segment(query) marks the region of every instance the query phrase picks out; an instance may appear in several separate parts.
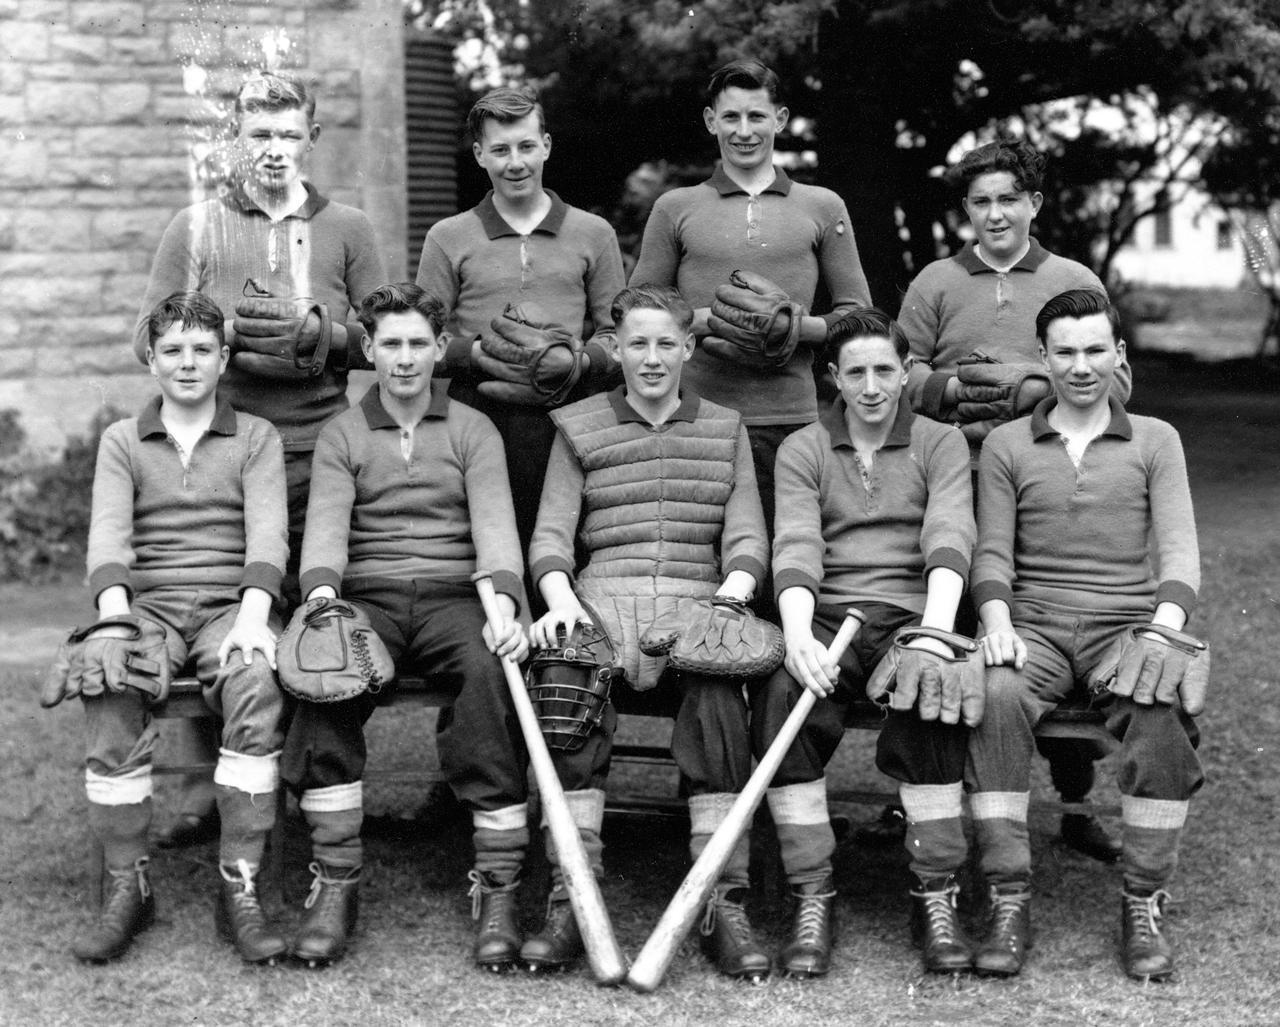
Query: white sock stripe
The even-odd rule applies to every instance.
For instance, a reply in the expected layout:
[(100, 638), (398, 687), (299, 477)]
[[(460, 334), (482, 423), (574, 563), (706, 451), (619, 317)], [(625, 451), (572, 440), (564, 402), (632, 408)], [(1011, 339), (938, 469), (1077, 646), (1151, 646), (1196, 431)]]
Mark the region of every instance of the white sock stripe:
[(900, 785), (900, 798), (909, 822), (917, 823), (962, 817), (962, 782), (926, 785), (904, 783)]
[(775, 824), (804, 825), (827, 824), (830, 819), (827, 801), (827, 792), (825, 776), (818, 780), (769, 789), (766, 794), (768, 805)]
[(257, 756), (220, 748), (219, 756), (214, 773), (214, 783), (254, 795), (274, 793), (279, 787), (279, 751), (263, 756)]
[(342, 812), (363, 809), (363, 797), (362, 780), (318, 789), (308, 789), (303, 792), (299, 804), (303, 812)]
[(691, 822), (691, 835), (710, 835), (724, 821), (737, 798), (737, 793), (707, 793), (692, 796), (688, 799)]
[[(605, 791), (598, 789), (569, 790), (564, 793), (574, 824), (579, 827), (599, 833), (603, 822), (605, 799)], [(548, 823), (544, 807), (541, 826), (545, 828)]]
[(149, 763), (122, 774), (116, 775), (101, 775), (86, 767), (85, 774), (85, 789), (88, 800), (99, 805), (114, 806), (138, 804), (151, 797), (153, 793), (151, 765)]
[(975, 792), (970, 797), (970, 808), (974, 820), (993, 819), (1005, 819), (1026, 823), (1029, 803), (1029, 792)]
[(1121, 800), (1122, 824), (1142, 828), (1175, 830), (1184, 827), (1189, 807), (1189, 800), (1160, 800), (1148, 798), (1122, 795)]
[(510, 831), (519, 830), (527, 826), (528, 814), (528, 806), (526, 802), (494, 810), (475, 810), (472, 814), (474, 830)]

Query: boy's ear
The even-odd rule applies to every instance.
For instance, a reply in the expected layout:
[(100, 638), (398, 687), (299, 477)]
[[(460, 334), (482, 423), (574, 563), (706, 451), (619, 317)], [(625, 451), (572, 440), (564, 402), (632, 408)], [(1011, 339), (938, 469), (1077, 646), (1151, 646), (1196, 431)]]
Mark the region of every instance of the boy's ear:
[(696, 348), (696, 338), (692, 332), (688, 332), (685, 338), (683, 362), (686, 362), (692, 358)]
[(149, 342), (146, 348), (146, 359), (149, 370), (153, 377), (157, 376), (157, 371), (155, 365), (155, 355), (153, 343)]
[(441, 359), (444, 357), (452, 340), (451, 334), (443, 330), (436, 335), (436, 358)]
[(373, 340), (366, 330), (361, 337), (360, 343), (362, 351), (367, 362), (372, 365), (374, 361), (373, 354)]
[(229, 343), (224, 343), (220, 348), (219, 376), (225, 373), (229, 365), (229, 361), (231, 353), (231, 349)]
[(715, 112), (713, 108), (709, 106), (704, 108), (703, 114), (704, 124), (708, 133), (715, 135)]

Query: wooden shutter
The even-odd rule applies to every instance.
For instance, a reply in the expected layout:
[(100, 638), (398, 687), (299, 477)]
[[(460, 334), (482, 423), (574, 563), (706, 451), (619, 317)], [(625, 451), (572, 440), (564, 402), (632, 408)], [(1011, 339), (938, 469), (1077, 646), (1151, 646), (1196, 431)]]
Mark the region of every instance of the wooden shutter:
[(457, 212), (456, 157), (461, 127), (458, 114), (457, 88), (454, 75), (452, 45), (446, 41), (410, 30), (406, 38), (405, 69), (405, 99), (407, 156), (408, 272), (411, 278), (416, 273), (426, 232), (437, 222)]

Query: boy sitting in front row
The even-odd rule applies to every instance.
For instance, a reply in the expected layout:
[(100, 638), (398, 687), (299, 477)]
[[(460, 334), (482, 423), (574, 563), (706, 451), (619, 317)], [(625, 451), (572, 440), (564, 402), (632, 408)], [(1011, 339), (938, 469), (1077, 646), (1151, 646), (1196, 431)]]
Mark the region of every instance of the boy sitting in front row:
[(1106, 728), (1121, 742), (1117, 774), (1122, 804), (1122, 964), (1130, 977), (1161, 980), (1173, 972), (1172, 953), (1159, 925), (1190, 799), (1203, 783), (1194, 716), (1203, 704), (1203, 686), (1191, 665), (1198, 643), (1180, 632), (1195, 606), (1200, 573), (1193, 511), (1182, 448), (1176, 431), (1164, 421), (1129, 415), (1111, 390), (1125, 357), (1118, 316), (1104, 293), (1077, 288), (1045, 302), (1035, 321), (1041, 354), (1054, 390), (1029, 416), (995, 428), (984, 444), (979, 471), (979, 538), (972, 574), (974, 600), (981, 618), (988, 669), (986, 718), (970, 737), (971, 806), (982, 871), (992, 894), (988, 936), (974, 957), (978, 972), (1007, 976), (1019, 973), (1031, 942), (1031, 864), (1027, 820), (1030, 764), (1036, 723), (1075, 689), (1086, 685), (1105, 698)]
[[(442, 305), (411, 282), (377, 288), (360, 305), (365, 354), (378, 377), (359, 405), (331, 419), (317, 439), (301, 564), (301, 592), (308, 600), (339, 595), (363, 608), (395, 661), (407, 658), (430, 672), (434, 683), (454, 689), (457, 698), (437, 719), (440, 766), (458, 798), (472, 810), (476, 862), (471, 877), (479, 928), (474, 953), (478, 965), (497, 970), (513, 967), (521, 945), (515, 894), (527, 845), (526, 753), (499, 657), (523, 658), (528, 646), (516, 617), (523, 597), (523, 569), (502, 443), (491, 421), (476, 410), (448, 399), (447, 382), (433, 381), (433, 372), (448, 343)], [(314, 881), (307, 912), (293, 946), (293, 955), (315, 966), (340, 958), (357, 917), (357, 885), (361, 869), (362, 778), (366, 755), (363, 727), (377, 703), (369, 692), (352, 699), (328, 703), (300, 702), (287, 733), (282, 771), (286, 783), (296, 791), (311, 831)], [(478, 567), (491, 571), (505, 623), (492, 635), (470, 578)]]
[[(786, 640), (786, 663), (770, 680), (752, 685), (752, 740), (758, 758), (769, 748), (804, 688), (820, 697), (780, 766), (766, 797), (778, 832), (783, 865), (797, 901), (793, 930), (779, 957), (783, 972), (801, 978), (829, 972), (836, 892), (831, 859), (835, 846), (828, 813), (824, 769), (843, 737), (845, 713), (891, 648), (898, 629), (917, 625), (951, 631), (967, 576), (975, 538), (967, 444), (958, 429), (914, 415), (903, 393), (911, 364), (907, 340), (897, 324), (875, 308), (849, 314), (832, 325), (828, 337), (829, 370), (840, 395), (818, 421), (789, 436), (779, 449), (776, 470), (777, 506), (773, 560), (774, 585)], [(968, 728), (963, 724), (921, 719), (922, 706), (890, 711), (877, 741), (877, 767), (898, 781), (908, 826), (905, 841), (917, 887), (911, 892), (927, 972), (953, 972), (969, 968), (971, 956), (955, 915), (956, 875), (966, 856), (961, 803)], [(826, 651), (851, 603), (868, 617), (853, 645), (834, 666)], [(908, 644), (927, 653), (945, 653), (937, 640), (922, 638)], [(942, 665), (912, 652), (923, 668), (939, 674)]]
[[(619, 656), (629, 686), (639, 690), (661, 687), (678, 690), (681, 701), (672, 736), (672, 755), (690, 785), (691, 855), (696, 859), (749, 777), (751, 760), (742, 680), (669, 670), (639, 652), (639, 634), (683, 597), (749, 599), (764, 574), (767, 555), (763, 518), (746, 431), (739, 414), (681, 389), (681, 371), (693, 353), (692, 310), (673, 288), (644, 285), (620, 291), (611, 308), (624, 385), (552, 412), (557, 428), (529, 555), (532, 574), (550, 611), (531, 626), (533, 644), (554, 648), (559, 632), (591, 620), (581, 601), (593, 607)], [(724, 973), (743, 977), (766, 976), (769, 962), (759, 954), (743, 905), (748, 879), (748, 847), (744, 836), (714, 891), (704, 926), (706, 945)], [(552, 751), (588, 856), (600, 874), (601, 828), (613, 730), (611, 716), (575, 751)], [(554, 854), (550, 852), (554, 884), (543, 930), (525, 944), (521, 957), (533, 969), (562, 967), (579, 957), (583, 947)], [(575, 582), (575, 537), (590, 555)]]
[[(148, 318), (147, 362), (161, 392), (137, 417), (110, 424), (102, 438), (95, 472), (87, 563), (89, 579), (101, 620), (127, 618), (162, 640), (171, 675), (193, 662), (207, 704), (222, 718), (221, 746), (214, 777), (221, 828), (219, 859), (222, 882), (216, 910), (217, 928), (249, 963), (271, 962), (286, 951), (285, 942), (263, 917), (254, 884), (276, 808), (282, 699), (274, 673), (277, 622), (270, 609), (280, 590), (287, 554), (283, 450), (277, 431), (264, 419), (235, 411), (215, 393), (229, 358), (222, 311), (200, 292), (175, 293), (157, 304)], [(149, 880), (147, 837), (152, 811), (151, 757), (157, 735), (144, 691), (127, 683), (128, 627), (124, 624), (92, 634), (81, 648), (87, 755), (85, 775), (90, 831), (101, 844), (110, 881), (97, 919), (72, 945), (76, 957), (96, 963), (119, 957), (156, 916)], [(42, 701), (51, 706), (65, 695), (58, 689)]]

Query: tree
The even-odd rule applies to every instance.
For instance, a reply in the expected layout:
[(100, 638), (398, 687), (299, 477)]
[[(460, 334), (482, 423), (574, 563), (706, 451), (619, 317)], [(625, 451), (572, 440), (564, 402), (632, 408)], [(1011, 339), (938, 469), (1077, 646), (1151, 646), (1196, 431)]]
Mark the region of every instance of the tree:
[[(1142, 172), (1178, 164), (1183, 182), (1195, 178), (1219, 136), (1206, 136), (1186, 163), (1172, 134), (1217, 118), (1228, 124), (1280, 108), (1280, 6), (1268, 0), (1226, 0), (1212, 5), (1196, 0), (941, 0), (705, 0), (696, 6), (665, 0), (582, 0), (574, 6), (545, 0), (422, 0), (425, 14), (466, 34), (483, 25), (500, 58), (497, 70), (541, 83), (556, 142), (555, 180), (578, 203), (609, 209), (627, 173), (646, 160), (707, 164), (713, 153), (700, 128), (701, 91), (711, 67), (735, 55), (757, 55), (779, 70), (792, 114), (817, 124), (818, 180), (836, 190), (849, 204), (875, 301), (893, 311), (914, 272), (954, 240), (953, 203), (938, 173), (957, 141), (976, 133), (1031, 126), (1052, 103), (1122, 104), (1144, 97), (1168, 130), (1165, 134), (1117, 140), (1104, 131), (1088, 129), (1053, 140), (1065, 167), (1088, 174), (1091, 187), (1110, 182), (1118, 196), (1082, 219), (1076, 184), (1039, 221), (1070, 257), (1104, 265), (1141, 215), (1129, 184)], [(1086, 238), (1105, 213), (1110, 221), (1101, 244)]]

